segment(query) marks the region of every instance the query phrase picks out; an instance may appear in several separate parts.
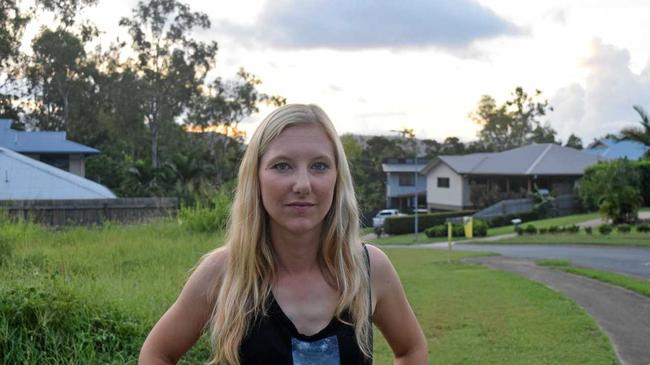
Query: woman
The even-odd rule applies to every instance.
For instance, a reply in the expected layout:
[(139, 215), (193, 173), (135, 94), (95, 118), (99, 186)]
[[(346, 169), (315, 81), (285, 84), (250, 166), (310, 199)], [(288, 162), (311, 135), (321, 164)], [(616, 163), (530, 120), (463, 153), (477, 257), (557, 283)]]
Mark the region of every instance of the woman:
[(173, 364), (194, 344), (206, 328), (210, 329), (213, 354), (210, 364), (366, 364), (372, 361), (372, 323), (379, 328), (394, 352), (396, 364), (427, 364), (426, 340), (406, 299), (398, 277), (388, 258), (378, 248), (360, 243), (357, 207), (350, 172), (342, 145), (330, 120), (319, 107), (312, 105), (287, 105), (274, 111), (261, 124), (252, 136), (239, 170), (239, 178), (224, 247), (207, 254), (190, 277), (177, 300), (154, 327), (142, 346), (140, 364)]

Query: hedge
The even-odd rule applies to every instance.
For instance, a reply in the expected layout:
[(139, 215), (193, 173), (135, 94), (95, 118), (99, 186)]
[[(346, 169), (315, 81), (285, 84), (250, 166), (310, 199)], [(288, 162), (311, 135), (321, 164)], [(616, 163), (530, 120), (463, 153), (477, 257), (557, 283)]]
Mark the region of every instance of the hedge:
[[(430, 238), (437, 237), (446, 237), (448, 234), (448, 228), (446, 224), (439, 224), (441, 225), (436, 225), (425, 230), (425, 234)], [(473, 233), (474, 237), (483, 237), (487, 236), (488, 226), (485, 221), (475, 219), (473, 222)], [(452, 224), (452, 234), (454, 238), (465, 237), (464, 225), (460, 224)]]
[[(418, 215), (418, 231), (421, 232), (430, 227), (445, 223), (448, 218), (452, 218), (472, 215), (476, 210), (463, 210), (461, 211), (456, 211), (437, 213), (433, 213)], [(384, 232), (388, 234), (405, 234), (414, 232), (414, 215), (407, 215), (405, 216), (399, 216), (387, 217), (384, 221)]]

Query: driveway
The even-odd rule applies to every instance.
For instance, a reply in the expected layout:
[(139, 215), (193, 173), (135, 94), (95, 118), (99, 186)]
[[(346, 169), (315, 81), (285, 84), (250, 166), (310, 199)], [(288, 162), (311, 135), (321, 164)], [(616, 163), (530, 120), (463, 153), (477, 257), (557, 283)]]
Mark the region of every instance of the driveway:
[[(498, 253), (503, 256), (532, 259), (555, 259), (568, 260), (578, 266), (582, 266), (650, 279), (650, 248), (589, 246), (579, 245), (570, 246), (560, 245), (505, 245), (483, 244), (468, 244), (458, 243), (453, 246), (454, 250), (490, 252)], [(447, 249), (447, 243), (431, 245), (430, 247), (442, 249)]]

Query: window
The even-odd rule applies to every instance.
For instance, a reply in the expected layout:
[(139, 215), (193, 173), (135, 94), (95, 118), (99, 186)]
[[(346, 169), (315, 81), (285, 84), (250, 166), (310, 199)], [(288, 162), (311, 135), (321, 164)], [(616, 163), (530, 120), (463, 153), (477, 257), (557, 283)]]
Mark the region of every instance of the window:
[(401, 173), (403, 174), (399, 174), (399, 186), (415, 186), (415, 181), (414, 174), (412, 173)]
[(437, 178), (437, 187), (440, 188), (449, 188), (450, 186), (450, 179), (448, 178), (441, 177)]

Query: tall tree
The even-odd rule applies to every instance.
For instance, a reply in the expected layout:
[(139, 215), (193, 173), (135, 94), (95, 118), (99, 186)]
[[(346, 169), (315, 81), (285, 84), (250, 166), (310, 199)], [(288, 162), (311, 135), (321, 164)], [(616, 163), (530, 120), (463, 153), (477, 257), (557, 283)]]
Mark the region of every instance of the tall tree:
[(576, 149), (581, 150), (584, 148), (583, 145), (582, 140), (574, 134), (571, 134), (568, 139), (565, 145), (565, 147), (575, 148)]
[(14, 102), (17, 96), (9, 90), (17, 74), (16, 62), (20, 54), (19, 50), (23, 32), (26, 25), (30, 19), (30, 15), (21, 11), (19, 4), (16, 0), (2, 0), (0, 3), (0, 118), (6, 117), (13, 119), (17, 119), (17, 111), (14, 106)]
[(203, 43), (190, 37), (191, 30), (196, 27), (206, 29), (211, 26), (207, 14), (191, 11), (188, 5), (172, 0), (151, 0), (147, 3), (139, 2), (134, 10), (131, 18), (122, 18), (119, 25), (127, 27), (132, 40), (132, 47), (137, 56), (137, 70), (145, 85), (145, 104), (143, 108), (150, 133), (151, 151), (151, 162), (153, 167), (159, 167), (158, 142), (161, 127), (173, 124), (175, 119), (185, 111), (192, 96), (202, 84), (206, 74), (213, 65), (217, 50), (217, 42)]
[(490, 150), (500, 151), (521, 146), (536, 140), (548, 141), (557, 133), (548, 125), (543, 125), (539, 119), (547, 114), (552, 109), (546, 100), (540, 101), (541, 91), (536, 90), (534, 95), (530, 95), (518, 86), (512, 94), (512, 99), (497, 107), (495, 99), (488, 95), (484, 95), (480, 100), (476, 111), (470, 114), (470, 118), (482, 127), (478, 134), (479, 140)]
[(279, 96), (272, 96), (258, 92), (257, 87), (261, 84), (261, 80), (252, 74), (240, 69), (237, 74), (237, 79), (226, 83), (219, 77), (208, 85), (200, 88), (191, 98), (189, 105), (189, 111), (184, 123), (193, 128), (197, 128), (203, 131), (208, 127), (221, 126), (236, 126), (243, 119), (258, 111), (259, 104), (264, 103), (279, 106), (286, 104), (286, 99)]
[(81, 86), (86, 75), (86, 54), (82, 39), (69, 31), (62, 28), (54, 30), (44, 27), (32, 42), (33, 58), (27, 72), (32, 92), (36, 100), (37, 109), (33, 115), (39, 129), (52, 130), (68, 130), (70, 118), (71, 100), (74, 87)]
[(547, 123), (542, 126), (540, 122), (531, 132), (528, 139), (529, 142), (538, 143), (557, 143), (556, 138), (557, 132)]

